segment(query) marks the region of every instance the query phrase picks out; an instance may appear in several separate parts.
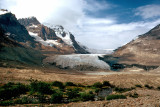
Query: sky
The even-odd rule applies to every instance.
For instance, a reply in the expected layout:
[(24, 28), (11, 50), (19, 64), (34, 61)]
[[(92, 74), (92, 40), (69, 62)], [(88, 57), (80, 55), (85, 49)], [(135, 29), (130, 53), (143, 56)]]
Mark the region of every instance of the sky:
[(97, 49), (115, 49), (126, 44), (138, 36), (145, 33), (160, 23), (160, 0), (0, 0), (0, 8), (7, 9), (16, 15), (17, 18), (22, 18), (26, 17), (35, 16), (41, 23), (53, 25), (62, 25), (66, 29), (70, 31), (80, 43), (90, 48)]

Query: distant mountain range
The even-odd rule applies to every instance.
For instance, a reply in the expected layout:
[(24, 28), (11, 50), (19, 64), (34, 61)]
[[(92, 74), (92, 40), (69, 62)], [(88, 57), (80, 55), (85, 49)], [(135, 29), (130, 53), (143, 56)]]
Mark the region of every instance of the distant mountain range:
[[(5, 65), (9, 62), (15, 62), (24, 64), (34, 64), (43, 65), (42, 60), (47, 56), (51, 56), (57, 54), (87, 54), (92, 53), (97, 54), (113, 54), (110, 56), (114, 57), (110, 62), (107, 58), (107, 61), (105, 58), (101, 58), (111, 65), (111, 62), (127, 65), (136, 65), (155, 66), (159, 66), (160, 64), (160, 25), (157, 25), (157, 26), (146, 33), (133, 40), (127, 44), (117, 49), (113, 52), (113, 50), (100, 50), (90, 49), (80, 43), (76, 41), (74, 35), (61, 26), (60, 25), (52, 26), (46, 24), (44, 25), (39, 22), (36, 18), (37, 17), (31, 17), (27, 18), (17, 19), (14, 14), (5, 10), (0, 10), (0, 60), (1, 58), (0, 65), (3, 66)], [(116, 58), (116, 62), (112, 60)]]
[(44, 52), (47, 53), (51, 53), (51, 50), (55, 55), (55, 53), (62, 54), (69, 54), (76, 53), (85, 54), (90, 53), (83, 47), (81, 47), (75, 39), (75, 38), (72, 34), (72, 33), (64, 29), (63, 26), (58, 25), (51, 28), (42, 24), (34, 17), (29, 17), (31, 18), (23, 18), (18, 20), (20, 24), (25, 26), (29, 33), (31, 37), (33, 37), (35, 41), (41, 44), (40, 48), (39, 46), (38, 48)]

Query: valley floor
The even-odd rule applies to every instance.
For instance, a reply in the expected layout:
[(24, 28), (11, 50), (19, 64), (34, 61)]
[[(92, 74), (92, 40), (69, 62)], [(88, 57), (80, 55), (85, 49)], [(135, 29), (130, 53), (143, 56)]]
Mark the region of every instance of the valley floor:
[[(55, 81), (68, 82), (68, 81), (76, 83), (80, 83), (86, 85), (90, 85), (96, 82), (99, 82), (108, 81), (112, 84), (118, 87), (127, 88), (134, 87), (138, 84), (144, 87), (145, 88), (137, 88), (131, 91), (122, 94), (132, 93), (136, 92), (140, 96), (137, 98), (132, 98), (130, 97), (126, 99), (122, 99), (106, 101), (83, 102), (65, 104), (51, 105), (43, 105), (46, 106), (50, 106), (71, 107), (159, 107), (160, 105), (160, 93), (157, 89), (160, 85), (160, 73), (158, 72), (148, 72), (144, 71), (138, 72), (135, 70), (131, 71), (133, 72), (124, 71), (120, 72), (104, 71), (90, 71), (86, 72), (80, 71), (82, 72), (56, 69), (53, 70), (49, 69), (26, 69), (6, 68), (2, 68), (1, 66), (0, 71), (0, 81), (1, 83), (14, 82), (29, 83), (30, 78), (31, 79), (35, 79), (41, 81), (45, 81), (50, 82)], [(152, 89), (148, 89), (143, 86), (147, 85), (155, 87)]]
[(149, 72), (145, 71), (139, 72), (130, 72), (124, 71), (120, 72), (106, 71), (79, 71), (67, 70), (53, 69), (55, 70), (49, 69), (25, 69), (7, 68), (2, 68), (1, 66), (0, 71), (0, 79), (1, 83), (14, 82), (19, 82), (28, 83), (28, 80), (33, 79), (41, 81), (45, 81), (49, 82), (56, 81), (66, 82), (71, 81), (69, 82), (79, 83), (87, 85), (87, 84), (89, 85), (94, 83), (97, 82), (109, 81), (111, 84), (125, 88), (131, 87), (136, 85), (137, 84), (143, 85), (147, 84), (155, 87), (160, 86), (160, 73), (158, 72)]

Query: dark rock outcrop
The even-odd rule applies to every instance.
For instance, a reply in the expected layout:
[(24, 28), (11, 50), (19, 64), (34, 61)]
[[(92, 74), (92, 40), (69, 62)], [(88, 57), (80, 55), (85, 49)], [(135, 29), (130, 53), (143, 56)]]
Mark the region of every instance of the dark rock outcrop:
[(25, 42), (23, 43), (30, 42), (34, 42), (34, 40), (28, 33), (28, 32), (24, 26), (19, 23), (14, 14), (10, 13), (5, 13), (7, 14), (0, 15), (0, 26), (4, 31), (5, 32), (11, 34), (7, 36), (10, 36), (8, 37), (19, 42)]

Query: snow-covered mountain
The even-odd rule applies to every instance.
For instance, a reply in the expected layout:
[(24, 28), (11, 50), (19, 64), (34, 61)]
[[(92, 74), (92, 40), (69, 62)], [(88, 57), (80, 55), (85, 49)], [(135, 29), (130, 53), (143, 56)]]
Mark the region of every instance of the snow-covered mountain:
[[(43, 45), (42, 50), (43, 50), (47, 51), (50, 47), (50, 50), (54, 48), (53, 52), (54, 51), (57, 51), (57, 53), (67, 54), (76, 53), (84, 54), (89, 53), (89, 52), (79, 45), (72, 33), (63, 28), (63, 26), (57, 25), (53, 27), (52, 28), (42, 24), (34, 17), (31, 17), (27, 18), (23, 18), (18, 20), (21, 24), (25, 26), (29, 33), (31, 37), (33, 37), (35, 40)], [(45, 48), (43, 47), (47, 47), (47, 50)]]

